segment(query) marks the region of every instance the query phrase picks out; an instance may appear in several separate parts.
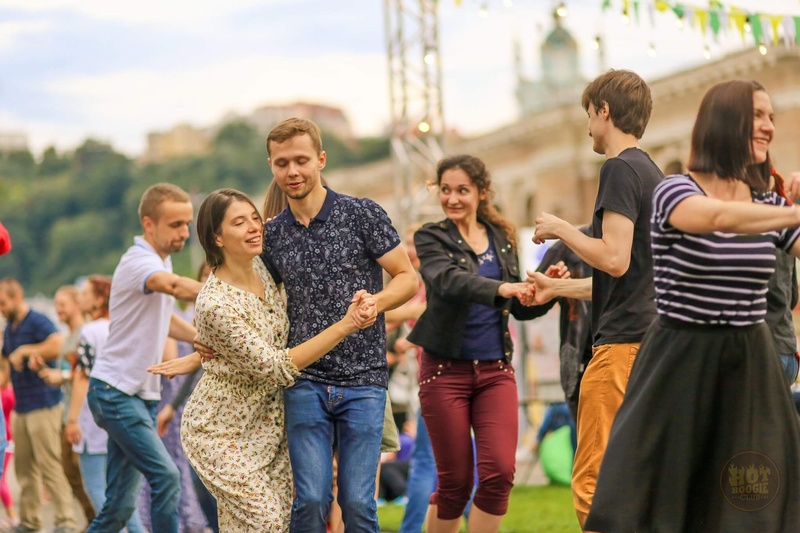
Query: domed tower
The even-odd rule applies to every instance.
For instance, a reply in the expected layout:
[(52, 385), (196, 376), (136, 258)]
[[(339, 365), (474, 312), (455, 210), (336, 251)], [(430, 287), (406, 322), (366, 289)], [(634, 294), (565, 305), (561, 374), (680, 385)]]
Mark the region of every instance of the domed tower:
[(547, 36), (540, 48), (541, 64), (541, 79), (537, 81), (528, 80), (522, 75), (518, 47), (515, 43), (515, 67), (517, 71), (518, 83), (516, 94), (520, 110), (522, 115), (569, 103), (579, 104), (581, 95), (586, 82), (580, 73), (577, 42), (561, 23), (561, 17), (554, 13), (554, 27)]

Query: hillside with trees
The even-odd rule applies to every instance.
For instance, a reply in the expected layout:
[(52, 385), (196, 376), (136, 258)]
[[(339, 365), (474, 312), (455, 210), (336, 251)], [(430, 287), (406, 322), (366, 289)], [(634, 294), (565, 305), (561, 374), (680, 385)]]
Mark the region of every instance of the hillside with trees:
[[(214, 140), (212, 151), (205, 156), (188, 156), (164, 162), (141, 165), (102, 142), (87, 140), (73, 152), (59, 153), (53, 148), (47, 148), (38, 160), (29, 152), (0, 153), (0, 219), (12, 235), (13, 252), (0, 258), (0, 277), (12, 276), (20, 280), (28, 293), (52, 295), (57, 287), (92, 273), (111, 274), (121, 255), (140, 231), (137, 213), (138, 202), (144, 190), (154, 183), (169, 182), (180, 186), (190, 193), (198, 206), (207, 193), (222, 187), (233, 187), (250, 194), (259, 206), (271, 177), (263, 138), (246, 122), (233, 122), (221, 129)], [(388, 139), (372, 138), (346, 143), (323, 131), (329, 169), (355, 165), (389, 156)], [(174, 271), (186, 275), (193, 275), (192, 255), (185, 251), (173, 256)]]

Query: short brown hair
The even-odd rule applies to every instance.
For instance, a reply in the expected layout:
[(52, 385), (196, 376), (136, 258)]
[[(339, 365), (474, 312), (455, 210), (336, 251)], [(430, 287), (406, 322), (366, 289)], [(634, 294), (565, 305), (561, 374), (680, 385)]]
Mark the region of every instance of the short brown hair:
[(271, 156), (270, 149), (270, 142), (281, 143), (285, 142), (293, 137), (305, 134), (309, 136), (318, 154), (322, 153), (322, 144), (320, 128), (311, 120), (292, 117), (284, 120), (271, 129), (267, 137), (266, 144), (266, 149), (269, 156)]
[(190, 196), (182, 189), (174, 184), (166, 183), (159, 183), (149, 187), (142, 196), (138, 209), (140, 220), (146, 216), (157, 221), (160, 215), (159, 208), (164, 201), (168, 200), (176, 202), (191, 202)]
[(0, 280), (0, 288), (2, 288), (10, 298), (24, 297), (24, 290), (22, 286), (17, 279), (11, 277), (7, 277)]
[(604, 103), (608, 104), (609, 115), (614, 126), (624, 133), (633, 135), (640, 140), (644, 133), (652, 112), (652, 99), (649, 87), (640, 76), (629, 70), (611, 70), (597, 77), (585, 87), (581, 102), (584, 109), (588, 111), (590, 102), (596, 111), (602, 108)]
[(751, 187), (763, 191), (769, 188), (772, 165), (769, 155), (764, 163), (754, 164), (753, 160), (752, 145), (754, 114), (753, 94), (757, 91), (767, 91), (759, 82), (752, 80), (733, 80), (714, 85), (706, 94), (701, 103), (692, 133), (690, 158), (687, 167), (690, 171), (714, 173), (722, 179), (741, 179)]
[(228, 188), (217, 190), (209, 194), (202, 203), (199, 209), (197, 221), (197, 233), (199, 241), (206, 255), (206, 261), (213, 271), (224, 263), (224, 258), (221, 248), (217, 245), (215, 237), (219, 234), (220, 228), (230, 204), (235, 200), (249, 203), (258, 214), (258, 209), (249, 197), (238, 190)]

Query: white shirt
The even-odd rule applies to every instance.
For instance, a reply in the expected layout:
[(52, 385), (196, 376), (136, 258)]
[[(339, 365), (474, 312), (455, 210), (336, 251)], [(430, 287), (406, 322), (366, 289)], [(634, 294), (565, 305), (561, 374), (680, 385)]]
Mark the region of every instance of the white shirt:
[[(78, 418), (78, 424), (81, 430), (82, 438), (78, 444), (73, 445), (73, 449), (76, 453), (103, 454), (107, 453), (107, 443), (108, 437), (106, 432), (96, 424), (85, 397)], [(85, 345), (92, 348), (96, 359), (102, 353), (106, 346), (109, 333), (109, 319), (101, 318), (87, 323), (81, 328), (79, 345)], [(92, 369), (86, 368), (87, 375), (91, 375)]]
[(134, 237), (134, 243), (122, 257), (113, 275), (110, 298), (110, 330), (108, 342), (102, 353), (98, 354), (92, 376), (131, 396), (138, 396), (145, 400), (160, 400), (160, 377), (147, 372), (147, 367), (161, 362), (174, 305), (174, 296), (150, 291), (146, 288), (147, 279), (156, 272), (172, 272), (171, 258), (162, 259), (151, 245), (142, 236)]

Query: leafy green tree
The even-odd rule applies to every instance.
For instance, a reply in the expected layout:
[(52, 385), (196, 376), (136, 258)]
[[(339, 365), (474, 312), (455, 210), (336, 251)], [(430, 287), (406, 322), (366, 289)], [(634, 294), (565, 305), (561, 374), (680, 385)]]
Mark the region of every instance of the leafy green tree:
[(43, 153), (42, 158), (38, 166), (38, 175), (43, 176), (48, 176), (62, 173), (68, 171), (71, 166), (70, 157), (59, 155), (54, 147), (50, 146)]

